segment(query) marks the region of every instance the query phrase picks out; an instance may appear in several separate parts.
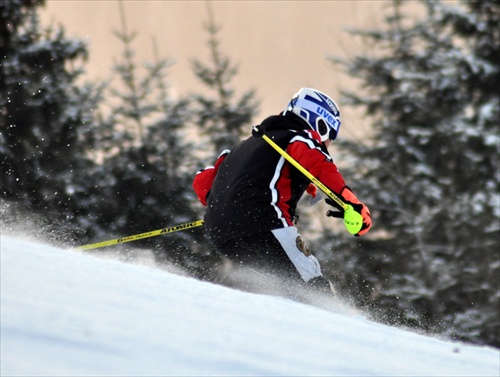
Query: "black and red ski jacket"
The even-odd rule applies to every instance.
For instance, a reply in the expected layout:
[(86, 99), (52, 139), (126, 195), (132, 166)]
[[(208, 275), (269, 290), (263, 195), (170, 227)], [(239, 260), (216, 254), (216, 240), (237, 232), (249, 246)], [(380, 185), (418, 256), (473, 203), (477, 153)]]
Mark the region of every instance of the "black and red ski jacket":
[[(310, 182), (304, 175), (289, 163), (261, 137), (252, 136), (236, 145), (231, 151), (224, 151), (213, 166), (200, 171), (195, 176), (193, 187), (200, 201), (207, 206), (205, 217), (205, 228), (208, 236), (216, 245), (223, 246), (226, 242), (242, 237), (247, 237), (265, 231), (292, 226), (297, 204)], [(286, 112), (281, 115), (272, 116), (264, 120), (259, 127), (263, 132), (331, 190), (339, 195), (345, 186), (344, 180), (325, 147), (321, 142), (319, 134), (309, 128), (306, 122), (292, 112)]]

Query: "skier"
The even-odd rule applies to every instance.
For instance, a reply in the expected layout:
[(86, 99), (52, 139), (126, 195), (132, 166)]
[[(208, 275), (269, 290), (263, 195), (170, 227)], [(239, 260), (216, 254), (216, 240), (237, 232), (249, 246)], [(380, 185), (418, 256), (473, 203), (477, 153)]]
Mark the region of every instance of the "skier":
[[(221, 153), (214, 165), (197, 172), (192, 185), (200, 201), (207, 208), (204, 219), (207, 236), (218, 251), (241, 266), (247, 266), (299, 282), (323, 291), (330, 291), (330, 284), (323, 276), (317, 259), (305, 244), (295, 226), (297, 203), (305, 192), (316, 197), (316, 188), (305, 176), (288, 162), (254, 130), (253, 135), (232, 148)], [(302, 88), (293, 97), (284, 112), (268, 117), (257, 128), (269, 137), (315, 177), (362, 215), (363, 225), (357, 236), (368, 233), (372, 223), (369, 208), (360, 201), (347, 185), (326, 149), (337, 136), (341, 122), (338, 108), (332, 99), (320, 91), (309, 88)], [(335, 206), (334, 202), (327, 199), (328, 204)]]

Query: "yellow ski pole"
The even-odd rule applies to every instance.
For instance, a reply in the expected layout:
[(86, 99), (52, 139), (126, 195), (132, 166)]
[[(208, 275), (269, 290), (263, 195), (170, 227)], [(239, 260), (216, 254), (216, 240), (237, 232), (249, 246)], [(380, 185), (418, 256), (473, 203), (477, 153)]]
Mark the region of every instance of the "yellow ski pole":
[(81, 250), (88, 250), (95, 249), (118, 244), (134, 241), (142, 239), (161, 235), (175, 232), (193, 228), (201, 226), (205, 223), (202, 219), (194, 222), (187, 223), (143, 233), (120, 238), (114, 239), (81, 246), (76, 249)]
[(330, 198), (338, 204), (344, 211), (344, 224), (348, 232), (355, 235), (360, 231), (363, 224), (362, 215), (355, 211), (351, 205), (346, 203), (302, 166), (298, 162), (266, 135), (256, 126), (252, 127), (256, 134), (261, 137), (272, 147), (289, 162), (309, 179), (314, 184)]

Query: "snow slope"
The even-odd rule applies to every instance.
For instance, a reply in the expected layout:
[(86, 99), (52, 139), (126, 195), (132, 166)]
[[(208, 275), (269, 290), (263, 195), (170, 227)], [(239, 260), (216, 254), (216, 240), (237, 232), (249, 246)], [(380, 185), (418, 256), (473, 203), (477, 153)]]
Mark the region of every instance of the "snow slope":
[(499, 376), (499, 350), (439, 340), (372, 322), (364, 317), (339, 305), (327, 310), (276, 297), (247, 293), (173, 274), (150, 267), (134, 265), (53, 247), (16, 238), (1, 236), (1, 375), (120, 376), (124, 375), (229, 376)]

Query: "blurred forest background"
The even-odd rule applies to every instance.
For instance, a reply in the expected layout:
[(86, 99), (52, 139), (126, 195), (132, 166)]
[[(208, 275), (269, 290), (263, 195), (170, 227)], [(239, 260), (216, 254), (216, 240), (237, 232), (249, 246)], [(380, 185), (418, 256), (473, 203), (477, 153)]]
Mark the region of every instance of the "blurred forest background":
[[(380, 29), (351, 29), (348, 34), (359, 37), (377, 53), (346, 58), (331, 56), (332, 74), (341, 69), (360, 83), (359, 89), (343, 92), (342, 106), (362, 109), (373, 130), (362, 140), (338, 140), (331, 149), (334, 159), (341, 154), (346, 181), (371, 209), (375, 228), (365, 237), (354, 239), (317, 209), (304, 209), (299, 226), (321, 261), (325, 275), (335, 280), (345, 295), (380, 321), (469, 342), (500, 347), (500, 273), (499, 125), (500, 3), (495, 0), (450, 2), (421, 0), (422, 17), (407, 17), (407, 2), (396, 0), (387, 8)], [(250, 126), (261, 121), (257, 92), (251, 89), (237, 95), (232, 81), (238, 72), (218, 35), (220, 28), (208, 6), (205, 28), (210, 59), (191, 61), (192, 74), (206, 87), (203, 93), (173, 98), (169, 85), (169, 70), (173, 62), (156, 54), (152, 62), (137, 62), (133, 43), (138, 31), (129, 30), (123, 12), (121, 29), (113, 31), (123, 53), (117, 57), (108, 81), (81, 82), (89, 47), (80, 39), (66, 37), (64, 26), (40, 24), (39, 12), (44, 0), (8, 0), (0, 2), (0, 135), (2, 232), (20, 231), (64, 247), (73, 247), (202, 219), (203, 211), (190, 186), (196, 170), (212, 163), (216, 155), (249, 134)], [(120, 253), (129, 260), (148, 249), (159, 265), (173, 265), (195, 278), (224, 284), (220, 268), (225, 262), (208, 246), (201, 228), (133, 242), (105, 252)]]

